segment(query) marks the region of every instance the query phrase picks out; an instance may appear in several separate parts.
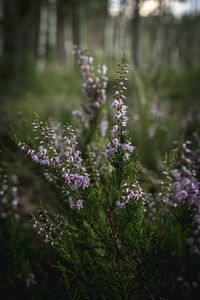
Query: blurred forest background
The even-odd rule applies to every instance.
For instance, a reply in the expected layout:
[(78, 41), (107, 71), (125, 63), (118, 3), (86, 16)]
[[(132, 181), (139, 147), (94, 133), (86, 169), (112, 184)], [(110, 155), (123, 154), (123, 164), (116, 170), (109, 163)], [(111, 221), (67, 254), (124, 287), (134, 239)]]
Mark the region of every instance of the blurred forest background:
[[(146, 193), (155, 193), (159, 191), (164, 157), (173, 147), (173, 141), (183, 138), (192, 140), (194, 132), (199, 132), (200, 112), (200, 0), (0, 0), (0, 172), (2, 167), (18, 188), (20, 198), (19, 213), (23, 231), (15, 226), (6, 223), (2, 229), (4, 233), (2, 240), (4, 244), (0, 262), (2, 271), (1, 286), (7, 294), (13, 285), (25, 299), (59, 299), (54, 288), (57, 281), (55, 270), (50, 267), (57, 259), (57, 255), (44, 244), (33, 229), (30, 214), (38, 209), (41, 200), (52, 213), (56, 211), (57, 196), (51, 186), (45, 179), (38, 165), (33, 163), (20, 152), (13, 137), (15, 135), (33, 146), (34, 136), (31, 125), (34, 112), (38, 113), (42, 120), (46, 119), (55, 126), (58, 120), (61, 124), (71, 123), (75, 129), (80, 125), (73, 112), (79, 109), (84, 103), (81, 86), (83, 82), (75, 57), (72, 53), (74, 45), (87, 50), (95, 59), (96, 65), (104, 63), (108, 66), (108, 77), (107, 100), (103, 113), (109, 122), (108, 135), (99, 141), (103, 153), (114, 118), (110, 109), (116, 67), (125, 52), (130, 65), (130, 69), (127, 94), (129, 131), (137, 150), (141, 173), (141, 185)], [(19, 284), (20, 280), (15, 275), (24, 273), (30, 287), (30, 273), (36, 274), (39, 287), (35, 298), (28, 298), (24, 286)], [(50, 275), (47, 283), (45, 275), (48, 271)]]
[(114, 71), (125, 51), (130, 64), (128, 97), (129, 113), (129, 129), (138, 150), (140, 160), (145, 168), (155, 172), (160, 171), (165, 152), (171, 149), (173, 141), (181, 136), (192, 138), (193, 132), (198, 131), (200, 118), (199, 104), (200, 86), (200, 0), (194, 0), (61, 0), (0, 0), (0, 134), (3, 147), (3, 160), (14, 162), (12, 168), (17, 165), (16, 152), (11, 136), (15, 135), (26, 136), (30, 130), (28, 126), (34, 112), (39, 113), (44, 119), (58, 120), (62, 123), (70, 122), (77, 128), (77, 121), (72, 111), (78, 109), (82, 103), (81, 86), (82, 81), (73, 52), (74, 45), (87, 50), (94, 57), (97, 64), (106, 63), (108, 67), (108, 74), (109, 82), (108, 86), (107, 117), (112, 120), (109, 110), (111, 100)]

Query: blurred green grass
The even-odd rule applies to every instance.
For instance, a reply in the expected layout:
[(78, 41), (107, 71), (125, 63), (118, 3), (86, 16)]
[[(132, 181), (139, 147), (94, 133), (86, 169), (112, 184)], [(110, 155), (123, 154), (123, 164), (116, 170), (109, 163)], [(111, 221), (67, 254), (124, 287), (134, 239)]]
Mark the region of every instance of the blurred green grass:
[[(129, 77), (127, 97), (129, 120), (128, 124), (130, 132), (139, 153), (139, 158), (145, 167), (155, 171), (159, 171), (164, 157), (164, 153), (171, 149), (173, 140), (178, 139), (181, 134), (188, 138), (192, 137), (192, 133), (199, 130), (199, 122), (198, 118), (200, 87), (199, 83), (200, 73), (200, 69), (185, 69), (173, 72), (163, 66), (156, 74), (152, 75), (146, 71), (139, 71), (131, 67)], [(49, 64), (42, 70), (37, 70), (34, 65), (25, 70), (18, 82), (0, 83), (1, 93), (1, 109), (0, 134), (5, 141), (10, 132), (19, 136), (31, 139), (31, 123), (33, 119), (33, 113), (38, 113), (43, 120), (48, 119), (58, 120), (63, 124), (70, 123), (75, 127), (79, 126), (76, 118), (72, 115), (72, 111), (79, 109), (84, 102), (81, 85), (83, 81), (78, 68), (62, 69), (53, 64)], [(108, 71), (108, 85), (107, 102), (105, 106), (108, 113), (109, 129), (111, 128), (113, 122), (111, 109), (109, 107), (112, 101), (112, 88), (115, 76), (114, 67), (114, 62), (110, 60)]]

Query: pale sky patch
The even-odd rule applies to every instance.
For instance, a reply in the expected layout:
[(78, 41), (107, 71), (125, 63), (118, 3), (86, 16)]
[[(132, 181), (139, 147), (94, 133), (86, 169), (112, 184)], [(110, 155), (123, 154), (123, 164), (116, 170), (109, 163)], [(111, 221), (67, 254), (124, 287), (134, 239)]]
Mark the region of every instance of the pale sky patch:
[[(176, 0), (165, 0), (165, 2), (167, 6), (171, 11), (174, 16), (179, 17), (180, 17), (186, 14), (195, 14), (196, 12), (200, 13), (200, 0), (187, 0), (180, 2), (182, 1)], [(158, 0), (146, 0), (141, 2), (140, 11), (140, 15), (144, 17), (147, 16), (157, 10), (158, 4)], [(116, 16), (119, 14), (120, 6), (120, 0), (110, 0), (109, 11), (112, 16)], [(130, 7), (132, 3), (132, 0), (127, 0), (127, 11), (128, 11), (127, 15), (130, 15)]]
[(158, 1), (152, 0), (148, 0), (144, 2), (143, 3), (140, 8), (140, 15), (144, 17), (149, 15), (149, 14), (153, 13), (158, 6)]

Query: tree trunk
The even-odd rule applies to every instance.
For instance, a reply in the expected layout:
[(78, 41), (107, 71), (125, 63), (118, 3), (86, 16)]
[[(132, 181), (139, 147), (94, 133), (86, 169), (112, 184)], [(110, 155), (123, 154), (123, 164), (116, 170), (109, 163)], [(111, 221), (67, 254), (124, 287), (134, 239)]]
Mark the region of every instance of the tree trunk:
[(80, 31), (79, 29), (80, 35), (80, 42), (79, 40), (82, 49), (88, 49), (88, 44), (87, 27), (87, 13), (88, 15), (87, 7), (86, 3), (83, 2), (79, 8), (79, 25)]
[(49, 53), (48, 57), (52, 60), (57, 60), (57, 0), (49, 0), (49, 11), (48, 30), (48, 46)]
[(132, 28), (133, 32), (132, 43), (132, 56), (133, 62), (136, 67), (139, 67), (139, 52), (140, 34), (140, 21), (139, 8), (140, 0), (136, 0), (133, 2), (135, 2), (133, 11)]
[(157, 24), (156, 32), (155, 37), (153, 33), (153, 36), (154, 44), (151, 57), (151, 61), (152, 71), (151, 69), (152, 74), (155, 74), (160, 64), (162, 59), (162, 55), (164, 43), (164, 23), (163, 25), (165, 14), (165, 6), (164, 8), (165, 3), (161, 0), (159, 0), (159, 5), (158, 10), (159, 8), (159, 14)]
[(38, 57), (38, 67), (41, 69), (43, 69), (45, 65), (46, 60), (47, 44), (47, 39), (48, 21), (48, 6), (46, 2), (47, 1), (43, 1), (42, 5), (41, 3), (40, 14), (40, 21), (39, 30), (38, 47), (38, 52), (37, 50)]
[(26, 68), (26, 65), (30, 63), (30, 60), (26, 60), (30, 53), (34, 57), (36, 53), (37, 42), (38, 14), (39, 16), (40, 0), (14, 0), (16, 1), (8, 0), (1, 0), (3, 11), (2, 10), (3, 22), (3, 40), (1, 44), (3, 43), (4, 64), (4, 76), (5, 80), (12, 80), (17, 81), (21, 76)]
[(126, 21), (125, 12), (126, 0), (120, 0), (120, 8), (119, 15), (117, 21), (116, 41), (116, 54), (117, 60), (121, 60), (120, 59), (125, 51), (126, 37)]
[(80, 44), (80, 1), (78, 0), (73, 0), (72, 5), (72, 27), (73, 41), (73, 45), (79, 47), (79, 49), (81, 45)]
[(113, 53), (113, 38), (114, 32), (113, 27), (114, 29), (113, 22), (113, 17), (109, 15), (109, 14), (107, 11), (105, 23), (104, 38), (104, 52), (106, 57), (111, 57)]
[(62, 0), (57, 0), (57, 49), (58, 61), (61, 67), (65, 67), (66, 61), (66, 56), (65, 39), (65, 20), (64, 5), (64, 1)]
[(196, 0), (195, 3), (195, 41), (194, 52), (194, 56), (195, 66), (200, 66), (200, 29), (199, 31), (200, 25), (200, 18), (198, 4), (198, 0)]
[(40, 0), (31, 0), (30, 2), (29, 0), (26, 11), (27, 12), (24, 12), (23, 32), (24, 38), (24, 45), (26, 49), (29, 53), (32, 53), (32, 56), (37, 56), (38, 38), (39, 33), (40, 17)]
[(4, 15), (3, 2), (4, 1), (0, 0), (0, 57), (2, 57), (4, 52), (3, 50), (4, 46), (4, 42), (3, 31), (3, 23)]
[(4, 76), (5, 80), (18, 81), (21, 75), (21, 69), (24, 64), (25, 60), (25, 54), (27, 50), (27, 46), (25, 37), (25, 33), (28, 29), (26, 25), (26, 17), (30, 12), (29, 7), (30, 9), (30, 3), (23, 0), (14, 0), (16, 1), (8, 0), (3, 0), (3, 33), (4, 41), (3, 39), (4, 49), (3, 47), (5, 65), (4, 66)]

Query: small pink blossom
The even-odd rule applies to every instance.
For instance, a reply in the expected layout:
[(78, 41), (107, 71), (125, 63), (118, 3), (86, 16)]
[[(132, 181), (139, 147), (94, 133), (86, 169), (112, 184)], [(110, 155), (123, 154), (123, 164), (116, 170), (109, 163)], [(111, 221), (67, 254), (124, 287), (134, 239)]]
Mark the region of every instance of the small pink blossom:
[(82, 208), (83, 208), (83, 200), (79, 199), (76, 204), (79, 210)]
[(126, 154), (123, 156), (123, 160), (126, 161), (129, 159), (129, 154), (128, 153), (124, 153)]

